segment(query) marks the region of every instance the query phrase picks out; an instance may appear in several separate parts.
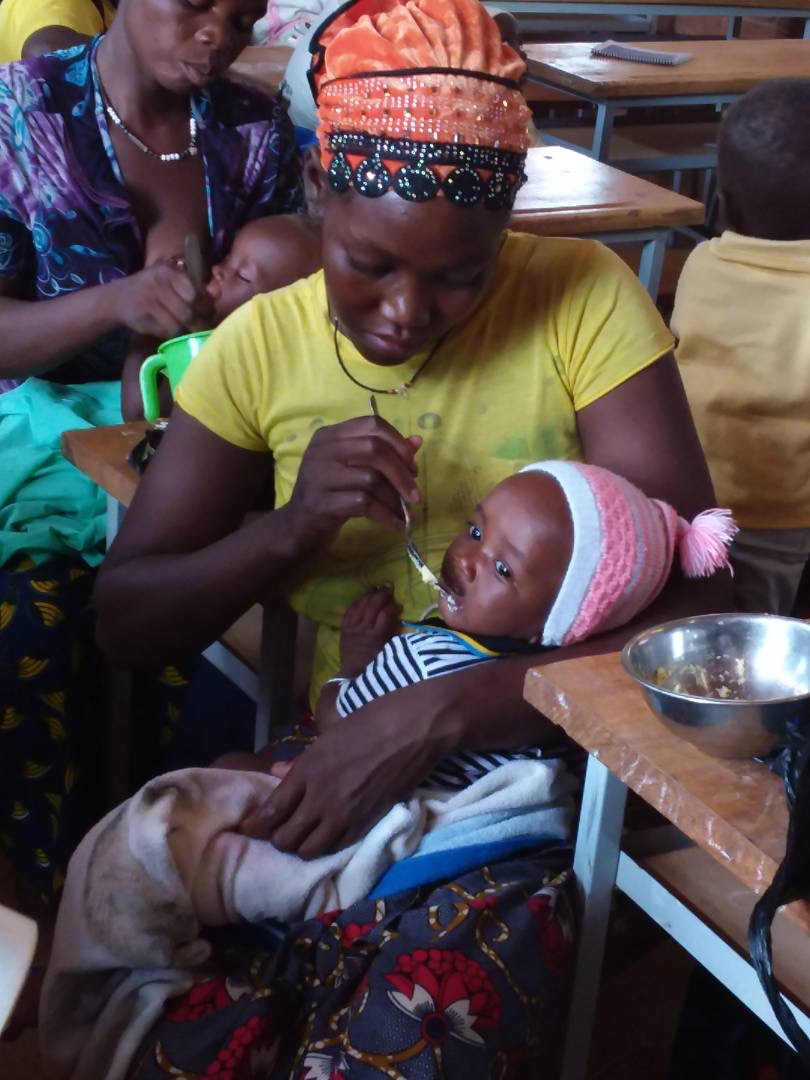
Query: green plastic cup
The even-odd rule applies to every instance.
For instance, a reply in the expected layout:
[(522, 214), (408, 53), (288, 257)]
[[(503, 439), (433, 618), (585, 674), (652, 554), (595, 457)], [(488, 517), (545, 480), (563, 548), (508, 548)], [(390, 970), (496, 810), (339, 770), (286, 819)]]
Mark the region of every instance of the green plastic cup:
[(170, 339), (159, 346), (157, 353), (146, 359), (140, 369), (140, 385), (145, 417), (150, 422), (157, 420), (160, 415), (160, 406), (158, 388), (158, 375), (163, 374), (168, 378), (173, 399), (181, 379), (191, 362), (210, 335), (211, 331), (201, 331)]

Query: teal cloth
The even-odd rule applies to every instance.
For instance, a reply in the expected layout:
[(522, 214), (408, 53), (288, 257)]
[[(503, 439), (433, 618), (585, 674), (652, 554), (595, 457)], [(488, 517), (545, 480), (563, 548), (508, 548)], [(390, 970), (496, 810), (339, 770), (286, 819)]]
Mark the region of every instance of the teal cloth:
[(63, 458), (59, 442), (63, 431), (120, 423), (120, 382), (112, 381), (66, 386), (31, 377), (16, 388), (0, 395), (0, 568), (15, 556), (26, 554), (38, 564), (56, 555), (79, 556), (91, 565), (97, 565), (104, 556), (106, 499), (101, 489)]

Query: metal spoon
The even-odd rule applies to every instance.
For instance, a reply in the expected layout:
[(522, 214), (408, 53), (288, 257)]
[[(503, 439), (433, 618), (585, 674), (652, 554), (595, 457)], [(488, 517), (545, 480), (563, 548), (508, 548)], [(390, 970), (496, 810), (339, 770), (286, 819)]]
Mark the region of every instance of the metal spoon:
[(196, 234), (191, 233), (186, 235), (184, 243), (184, 260), (186, 269), (193, 283), (198, 290), (203, 290), (206, 278), (206, 269), (199, 241)]
[[(412, 537), (411, 526), (411, 518), (407, 502), (400, 495), (400, 502), (405, 526), (406, 552), (410, 560), (418, 572), (422, 581), (427, 585), (436, 589), (444, 595), (451, 610), (457, 610), (458, 605), (453, 593), (429, 567), (415, 545)], [(369, 398), (369, 403), (373, 416), (380, 417), (375, 397), (372, 393)]]

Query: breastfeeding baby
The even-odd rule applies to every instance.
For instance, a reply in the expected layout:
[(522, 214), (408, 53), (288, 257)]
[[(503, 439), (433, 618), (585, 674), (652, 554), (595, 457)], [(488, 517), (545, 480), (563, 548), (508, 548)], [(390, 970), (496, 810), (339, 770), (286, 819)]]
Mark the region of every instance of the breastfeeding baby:
[[(189, 967), (204, 960), (210, 951), (200, 928), (275, 917), (288, 920), (346, 906), (371, 893), (391, 866), (427, 849), (481, 842), (516, 834), (566, 844), (572, 819), (571, 783), (558, 759), (545, 760), (539, 748), (455, 755), (443, 762), (407, 802), (396, 804), (358, 844), (308, 862), (239, 831), (281, 781), (261, 757), (242, 755), (233, 768), (189, 769), (158, 777), (100, 822), (85, 838), (72, 859), (59, 915), (50, 978), (52, 988), (67, 974), (117, 968)], [(706, 510), (689, 525), (672, 508), (603, 468), (571, 462), (541, 462), (499, 483), (473, 512), (471, 521), (449, 546), (440, 569), (447, 592), (439, 592), (437, 620), (402, 626), (391, 591), (379, 589), (355, 603), (346, 613), (342, 629), (340, 674), (325, 685), (316, 712), (317, 725), (335, 724), (380, 695), (511, 653), (572, 644), (630, 621), (653, 601), (667, 580), (676, 554), (686, 576), (705, 576), (727, 566), (727, 546), (736, 529), (727, 510)], [(511, 817), (520, 821), (519, 829), (508, 829)]]
[(230, 251), (222, 261), (212, 267), (206, 290), (212, 306), (212, 325), (216, 326), (241, 305), (258, 294), (272, 291), (313, 273), (321, 267), (320, 230), (307, 214), (290, 214), (258, 219), (245, 226), (237, 233)]
[[(208, 302), (207, 318), (196, 329), (200, 330), (216, 327), (241, 305), (258, 294), (281, 288), (313, 273), (321, 267), (320, 231), (317, 223), (305, 213), (264, 217), (248, 223), (236, 235), (230, 251), (223, 260), (212, 267), (205, 289)], [(143, 408), (139, 379), (140, 368), (155, 343), (139, 338), (134, 341), (125, 362), (122, 377), (122, 415), (128, 420), (143, 418)], [(167, 392), (161, 399), (164, 415), (168, 415), (172, 404)]]

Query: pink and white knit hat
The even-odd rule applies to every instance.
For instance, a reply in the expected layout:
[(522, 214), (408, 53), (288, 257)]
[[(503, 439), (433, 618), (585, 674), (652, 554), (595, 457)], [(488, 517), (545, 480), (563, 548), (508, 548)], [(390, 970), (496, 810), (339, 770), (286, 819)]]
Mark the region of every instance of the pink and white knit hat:
[(537, 462), (520, 471), (539, 471), (554, 477), (564, 494), (573, 520), (573, 551), (567, 571), (541, 634), (542, 645), (568, 645), (625, 624), (652, 602), (667, 581), (677, 547), (683, 573), (689, 577), (707, 576), (729, 565), (727, 548), (737, 529), (728, 509), (711, 509), (698, 514), (691, 524), (679, 516), (670, 504), (648, 497), (628, 481), (604, 468), (568, 461)]

